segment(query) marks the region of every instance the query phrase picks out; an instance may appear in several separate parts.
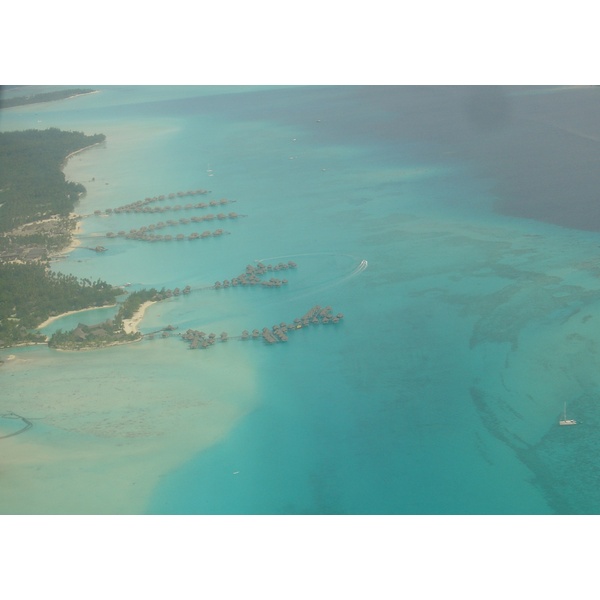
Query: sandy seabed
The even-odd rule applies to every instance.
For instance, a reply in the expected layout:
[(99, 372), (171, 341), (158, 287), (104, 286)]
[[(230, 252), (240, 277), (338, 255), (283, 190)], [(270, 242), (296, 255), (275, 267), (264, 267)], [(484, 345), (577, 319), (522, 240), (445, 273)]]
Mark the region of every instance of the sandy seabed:
[[(178, 340), (161, 340), (157, 344), (147, 343), (116, 347), (88, 353), (55, 353), (45, 348), (18, 354), (2, 367), (10, 385), (0, 400), (0, 415), (15, 413), (31, 420), (33, 427), (19, 435), (0, 439), (0, 514), (143, 514), (151, 496), (162, 477), (226, 435), (234, 424), (256, 405), (255, 372), (241, 351), (236, 351), (232, 344), (222, 350), (228, 354), (226, 361), (217, 347), (210, 353), (177, 352)], [(15, 430), (15, 422), (0, 418), (0, 436)], [(198, 382), (195, 386), (189, 383), (190, 361), (195, 364), (193, 371)], [(231, 361), (235, 361), (235, 377), (231, 376)], [(28, 376), (33, 368), (36, 372), (35, 381)]]

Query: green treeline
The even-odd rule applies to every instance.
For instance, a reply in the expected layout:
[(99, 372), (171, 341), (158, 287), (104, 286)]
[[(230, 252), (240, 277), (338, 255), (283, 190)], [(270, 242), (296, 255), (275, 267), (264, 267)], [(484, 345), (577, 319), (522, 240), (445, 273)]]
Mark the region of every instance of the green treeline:
[(129, 334), (125, 333), (121, 330), (116, 329), (112, 320), (107, 321), (94, 325), (90, 325), (80, 324), (73, 330), (65, 332), (60, 329), (55, 332), (48, 341), (48, 347), (64, 350), (77, 350), (95, 348), (99, 348), (110, 345), (135, 341), (141, 339), (142, 335), (138, 332)]
[(134, 314), (144, 302), (158, 299), (158, 292), (155, 288), (144, 289), (130, 293), (122, 304), (115, 318), (115, 320), (119, 326), (122, 326), (122, 322), (123, 320), (132, 318)]
[(115, 304), (117, 296), (124, 292), (120, 289), (100, 280), (80, 279), (74, 276), (48, 271), (43, 264), (20, 264), (6, 263), (0, 265), (0, 348), (28, 341), (39, 341), (39, 335), (28, 332), (50, 317), (74, 310)]
[(60, 100), (83, 94), (91, 93), (97, 90), (86, 88), (71, 88), (71, 89), (55, 91), (23, 96), (12, 98), (0, 99), (0, 109), (31, 104)]
[(87, 348), (96, 348), (117, 343), (123, 343), (141, 339), (142, 334), (138, 332), (134, 333), (124, 333), (123, 328), (123, 320), (130, 319), (143, 303), (149, 300), (157, 300), (159, 296), (155, 288), (133, 291), (124, 301), (114, 319), (110, 319), (98, 324), (89, 326), (81, 323), (74, 329), (66, 332), (61, 329), (57, 330), (51, 337), (48, 342), (49, 347), (71, 350), (75, 350)]
[(86, 192), (83, 185), (66, 180), (61, 168), (67, 156), (76, 151), (105, 140), (104, 134), (86, 135), (80, 132), (61, 131), (55, 127), (45, 130), (31, 130), (7, 132), (0, 132), (0, 232), (7, 232), (21, 225), (47, 218), (54, 215), (65, 216), (72, 212), (76, 202)]

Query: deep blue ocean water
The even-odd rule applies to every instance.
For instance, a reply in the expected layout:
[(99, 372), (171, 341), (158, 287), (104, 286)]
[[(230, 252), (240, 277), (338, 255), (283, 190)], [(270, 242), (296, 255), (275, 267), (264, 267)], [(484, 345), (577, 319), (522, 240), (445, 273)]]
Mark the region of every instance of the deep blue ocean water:
[[(100, 372), (128, 384), (91, 387), (95, 408), (119, 396), (144, 418), (144, 440), (160, 435), (161, 449), (145, 447), (139, 469), (157, 476), (137, 499), (146, 514), (537, 514), (598, 512), (597, 468), (588, 458), (596, 446), (598, 375), (597, 323), (600, 318), (600, 272), (593, 258), (600, 244), (598, 233), (560, 226), (561, 206), (541, 220), (547, 183), (534, 187), (521, 166), (531, 160), (522, 123), (535, 123), (537, 145), (550, 155), (544, 136), (569, 127), (553, 115), (556, 105), (587, 100), (594, 90), (564, 90), (540, 96), (529, 90), (510, 89), (501, 95), (453, 89), (331, 87), (231, 88), (110, 87), (73, 100), (4, 111), (2, 130), (52, 126), (108, 135), (106, 143), (72, 157), (65, 170), (68, 179), (82, 182), (89, 191), (75, 211), (84, 215), (160, 194), (202, 188), (212, 191), (205, 198), (236, 200), (224, 207), (245, 216), (232, 220), (183, 224), (162, 232), (175, 234), (223, 227), (229, 234), (205, 240), (148, 244), (104, 235), (189, 214), (128, 214), (83, 218), (82, 246), (54, 264), (57, 270), (137, 287), (193, 287), (192, 294), (150, 307), (140, 329), (146, 333), (167, 325), (233, 334), (293, 320), (318, 303), (344, 315), (341, 323), (308, 327), (289, 334), (289, 342), (272, 345), (233, 339), (214, 348), (192, 351), (176, 336), (76, 357), (39, 348), (14, 350), (23, 363), (6, 363), (1, 410), (18, 412), (25, 397), (30, 411), (51, 367), (65, 372), (45, 393), (62, 398), (74, 383), (68, 374), (77, 364), (77, 385)], [(187, 448), (164, 467), (152, 452), (168, 454), (181, 443), (177, 428), (160, 427), (143, 405), (170, 401), (169, 386), (176, 386), (178, 403), (196, 402), (212, 393), (222, 418), (216, 434), (200, 438), (209, 420), (197, 412), (198, 448), (194, 451), (194, 419), (186, 423)], [(201, 289), (242, 272), (247, 264), (296, 261), (284, 288)], [(65, 445), (72, 435), (99, 436), (94, 424), (69, 433), (68, 418), (54, 418), (26, 435), (55, 430)], [(67, 317), (50, 325), (47, 332), (109, 318), (112, 308)], [(130, 483), (114, 474), (99, 452), (88, 460), (117, 491)], [(556, 144), (551, 163), (531, 164), (537, 178), (551, 177), (565, 150)], [(566, 401), (578, 428), (556, 426)], [(531, 191), (523, 218), (514, 207), (524, 186)], [(545, 130), (531, 118), (545, 101)], [(83, 246), (103, 244), (108, 251), (98, 255)], [(47, 486), (61, 486), (60, 467)], [(137, 396), (150, 377), (157, 384)], [(114, 511), (132, 511), (126, 500)], [(82, 501), (79, 512), (96, 512)], [(51, 511), (39, 497), (39, 512)], [(593, 173), (580, 183), (587, 191)]]

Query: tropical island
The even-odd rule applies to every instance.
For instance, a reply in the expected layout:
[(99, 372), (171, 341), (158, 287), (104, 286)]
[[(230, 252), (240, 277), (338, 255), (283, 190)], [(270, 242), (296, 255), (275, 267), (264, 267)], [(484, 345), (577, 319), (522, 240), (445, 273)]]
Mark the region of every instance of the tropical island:
[(158, 301), (161, 297), (155, 288), (136, 291), (129, 294), (119, 309), (114, 319), (109, 319), (101, 323), (91, 325), (79, 324), (74, 330), (63, 332), (61, 328), (51, 336), (48, 342), (49, 347), (65, 350), (77, 350), (97, 348), (136, 341), (142, 339), (142, 334), (134, 327), (128, 327), (126, 322), (132, 320), (143, 304)]
[(66, 99), (85, 94), (93, 93), (98, 90), (88, 88), (71, 88), (69, 89), (22, 96), (11, 98), (0, 98), (0, 109), (39, 103), (49, 102)]
[[(170, 325), (144, 335), (137, 329), (146, 308), (156, 302), (192, 292), (191, 286), (170, 290), (142, 289), (130, 293), (99, 279), (95, 281), (55, 272), (50, 269), (50, 258), (71, 245), (79, 217), (72, 212), (76, 204), (86, 191), (82, 184), (66, 181), (62, 168), (66, 160), (76, 152), (104, 142), (103, 134), (88, 136), (81, 133), (49, 129), (0, 133), (0, 160), (9, 167), (0, 173), (0, 348), (33, 343), (47, 343), (50, 348), (65, 350), (86, 350), (134, 342), (160, 333), (167, 338), (176, 327)], [(232, 337), (242, 340), (261, 339), (268, 344), (287, 341), (289, 332), (317, 324), (338, 323), (344, 317), (341, 313), (333, 315), (329, 306), (323, 309), (318, 305), (293, 321), (259, 329), (245, 330)], [(294, 261), (276, 264), (247, 264), (246, 271), (195, 290), (223, 290), (240, 287), (280, 288), (288, 283), (287, 278), (267, 277), (275, 272), (297, 268)], [(169, 201), (209, 192), (205, 190), (189, 190), (145, 199), (104, 211), (107, 217), (124, 212), (155, 212), (215, 209), (236, 200), (225, 200), (171, 205)], [(234, 211), (161, 222), (128, 232), (106, 233), (107, 237), (123, 237), (151, 242), (186, 239), (185, 235), (165, 236), (154, 234), (153, 230), (200, 221), (234, 219), (243, 216)], [(70, 331), (58, 330), (48, 338), (39, 331), (58, 317), (88, 309), (114, 306), (120, 305), (114, 317), (93, 325), (79, 324)], [(189, 343), (190, 349), (211, 347), (217, 339), (216, 333), (189, 330), (180, 337)], [(190, 240), (218, 237), (227, 232), (219, 229), (189, 236)], [(221, 343), (231, 339), (226, 331), (219, 336)], [(104, 251), (105, 247), (97, 246), (89, 250)], [(86, 217), (101, 216), (98, 210)]]
[(81, 150), (105, 142), (104, 134), (88, 135), (51, 128), (46, 130), (31, 130), (0, 133), (0, 164), (4, 165), (0, 173), (0, 347), (44, 342), (46, 337), (32, 330), (51, 317), (70, 311), (116, 304), (116, 297), (124, 291), (101, 280), (94, 282), (50, 271), (49, 260), (51, 255), (71, 245), (76, 219), (72, 213), (75, 205), (86, 191), (82, 184), (66, 181), (62, 168), (68, 157)]

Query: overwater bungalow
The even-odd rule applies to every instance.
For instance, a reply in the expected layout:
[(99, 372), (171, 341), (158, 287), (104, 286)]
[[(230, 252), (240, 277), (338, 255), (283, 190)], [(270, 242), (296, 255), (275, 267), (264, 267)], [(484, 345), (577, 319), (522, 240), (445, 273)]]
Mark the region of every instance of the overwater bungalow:
[(249, 334), (248, 330), (243, 330), (241, 335), (241, 339), (245, 340), (249, 338)]
[(220, 339), (222, 342), (227, 341), (228, 337), (228, 336), (227, 332), (222, 332), (220, 336)]

